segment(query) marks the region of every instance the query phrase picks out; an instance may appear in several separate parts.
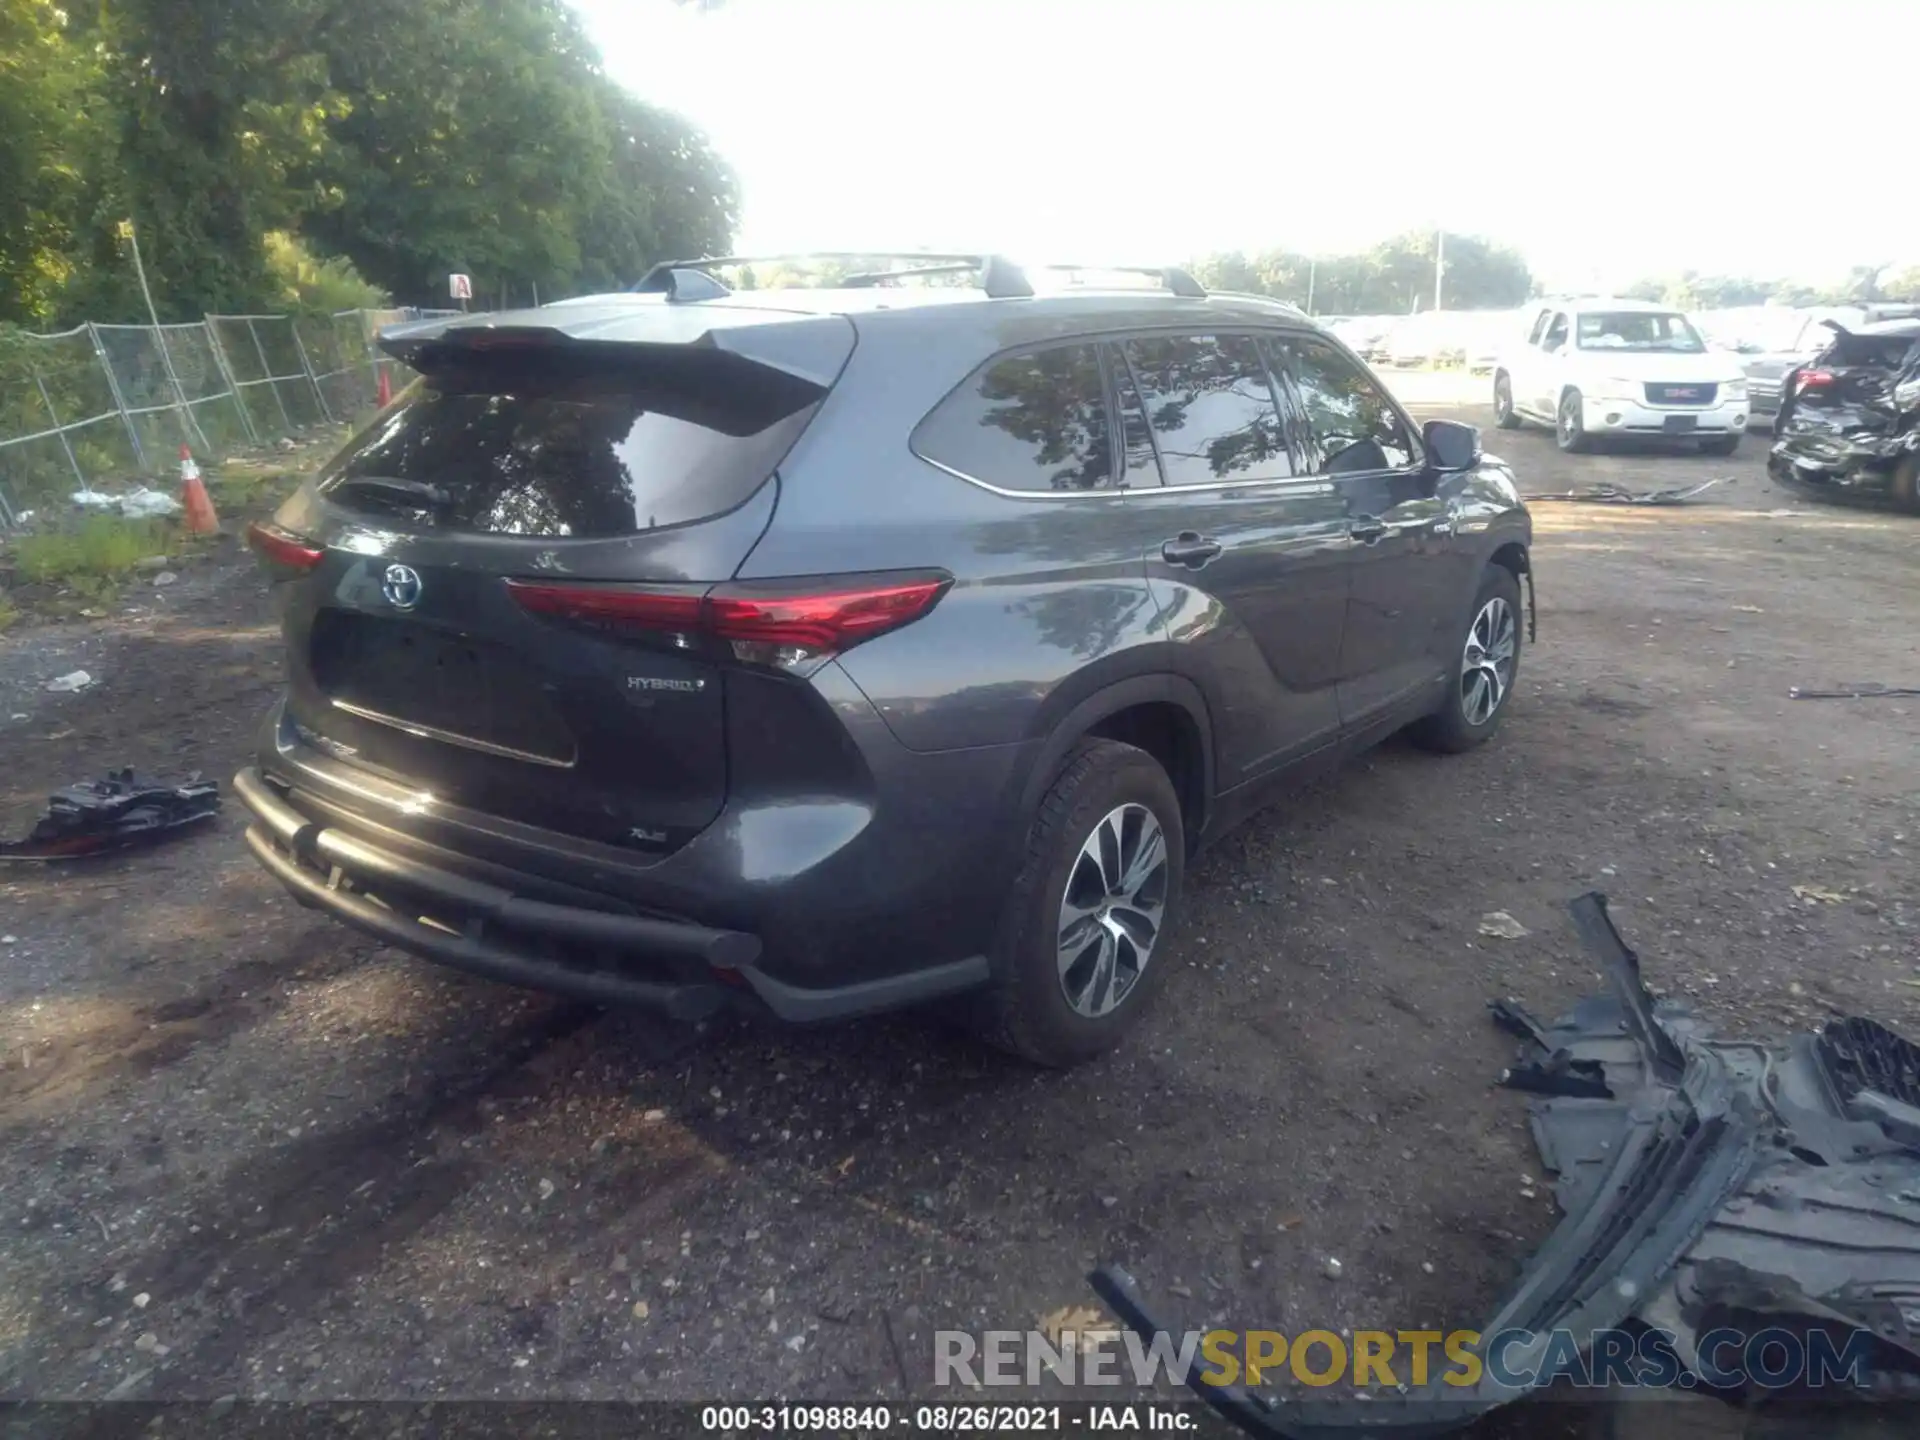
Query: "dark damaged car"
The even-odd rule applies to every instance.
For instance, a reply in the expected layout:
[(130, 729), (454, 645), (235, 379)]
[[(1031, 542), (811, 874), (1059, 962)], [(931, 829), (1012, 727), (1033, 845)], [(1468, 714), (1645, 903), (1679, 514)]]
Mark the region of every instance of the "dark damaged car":
[(1813, 493), (1859, 495), (1889, 500), (1904, 509), (1920, 511), (1920, 317), (1866, 325), (1851, 331), (1830, 320), (1831, 340), (1811, 359), (1788, 373), (1768, 466), (1773, 477)]
[(1433, 749), (1466, 750), (1496, 732), (1520, 662), (1530, 526), (1509, 473), (1463, 424), (1413, 421), (1348, 350), (1290, 306), (1210, 295), (1182, 272), (1150, 272), (1150, 285), (1044, 293), (1004, 260), (912, 266), (973, 288), (872, 271), (837, 289), (730, 292), (712, 260), (665, 267), (638, 293), (389, 332), (383, 344), (422, 376), (254, 537), (283, 607), (290, 685), (236, 791), (253, 814), (252, 851), (300, 900), (395, 945), (473, 973), (694, 1019), (730, 1004), (796, 1023), (941, 1001), (1018, 1055), (1065, 1065), (1115, 1045), (1156, 989), (1189, 855), (1292, 781), (1410, 724)]

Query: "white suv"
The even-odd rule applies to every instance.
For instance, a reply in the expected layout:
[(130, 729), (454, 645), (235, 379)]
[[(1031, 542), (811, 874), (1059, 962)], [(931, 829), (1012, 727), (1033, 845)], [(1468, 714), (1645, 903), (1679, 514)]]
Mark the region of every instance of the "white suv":
[(1744, 434), (1749, 412), (1747, 380), (1736, 355), (1711, 348), (1683, 314), (1664, 306), (1628, 299), (1543, 300), (1533, 311), (1525, 341), (1504, 354), (1494, 372), (1494, 402), (1498, 426), (1516, 429), (1525, 418), (1554, 426), (1561, 450), (1582, 451), (1593, 436), (1616, 434), (1694, 439), (1710, 454), (1732, 455)]

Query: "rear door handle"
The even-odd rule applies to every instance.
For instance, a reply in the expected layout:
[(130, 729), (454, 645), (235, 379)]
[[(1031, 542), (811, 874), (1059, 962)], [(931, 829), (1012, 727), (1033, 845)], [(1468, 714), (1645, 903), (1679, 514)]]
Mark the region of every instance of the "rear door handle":
[(1372, 544), (1383, 538), (1388, 532), (1388, 527), (1385, 522), (1377, 517), (1365, 516), (1350, 522), (1349, 531), (1350, 537), (1361, 543)]
[(1163, 559), (1168, 563), (1194, 569), (1200, 568), (1222, 553), (1223, 546), (1215, 539), (1188, 530), (1165, 542), (1161, 548)]

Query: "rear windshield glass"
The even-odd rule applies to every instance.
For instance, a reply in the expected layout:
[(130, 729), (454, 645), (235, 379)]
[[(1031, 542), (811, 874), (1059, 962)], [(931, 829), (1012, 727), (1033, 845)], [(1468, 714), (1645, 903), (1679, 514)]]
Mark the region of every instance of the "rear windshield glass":
[(1829, 331), (1830, 343), (1820, 359), (1827, 365), (1896, 368), (1900, 366), (1916, 343), (1915, 334), (1858, 334), (1836, 335)]
[(348, 444), (320, 476), (317, 489), (336, 505), (440, 529), (514, 535), (603, 539), (708, 518), (736, 507), (760, 488), (809, 421), (823, 393), (818, 386), (723, 351), (660, 346), (664, 353), (594, 358), (556, 354), (476, 357), (439, 368), (419, 380)]
[(1706, 349), (1704, 341), (1684, 316), (1677, 313), (1628, 311), (1624, 312), (1583, 312), (1577, 319), (1577, 346), (1584, 350), (1626, 350), (1640, 352), (1701, 353)]

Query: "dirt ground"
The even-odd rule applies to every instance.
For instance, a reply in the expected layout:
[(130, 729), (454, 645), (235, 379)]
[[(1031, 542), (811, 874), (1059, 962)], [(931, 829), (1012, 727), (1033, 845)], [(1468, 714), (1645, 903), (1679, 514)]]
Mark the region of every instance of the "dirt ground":
[[(1757, 434), (1734, 460), (1652, 453), (1561, 458), (1544, 431), (1487, 435), (1534, 493), (1605, 479), (1648, 489), (1729, 474), (1710, 502), (1669, 511), (1538, 505), (1539, 632), (1498, 742), (1465, 758), (1437, 759), (1395, 742), (1228, 838), (1191, 872), (1188, 922), (1160, 1008), (1121, 1054), (1067, 1075), (1036, 1074), (919, 1018), (784, 1035), (724, 1022), (697, 1033), (506, 990), (397, 955), (295, 907), (243, 853), (237, 809), (208, 834), (144, 855), (58, 871), (0, 870), (0, 1394), (10, 1398), (929, 1398), (935, 1328), (1018, 1328), (1091, 1297), (1081, 1277), (1097, 1261), (1125, 1263), (1183, 1326), (1449, 1328), (1482, 1320), (1555, 1217), (1516, 1095), (1491, 1087), (1513, 1045), (1487, 1022), (1485, 1000), (1508, 993), (1547, 1015), (1598, 983), (1561, 910), (1573, 894), (1602, 888), (1654, 981), (1733, 1024), (1777, 1030), (1861, 1010), (1920, 1034), (1920, 764), (1913, 741), (1920, 701), (1789, 702), (1789, 686), (1860, 680), (1920, 684), (1920, 521), (1805, 504), (1769, 484)], [(230, 777), (274, 695), (281, 660), (264, 589), (234, 545), (164, 590), (133, 586), (130, 612), (99, 624), (30, 628), (0, 640), (0, 812), (17, 832), (51, 788), (119, 764)], [(1482, 937), (1479, 918), (1499, 909), (1532, 932), (1521, 940)], [(98, 682), (77, 696), (46, 693), (45, 681), (82, 667)]]

